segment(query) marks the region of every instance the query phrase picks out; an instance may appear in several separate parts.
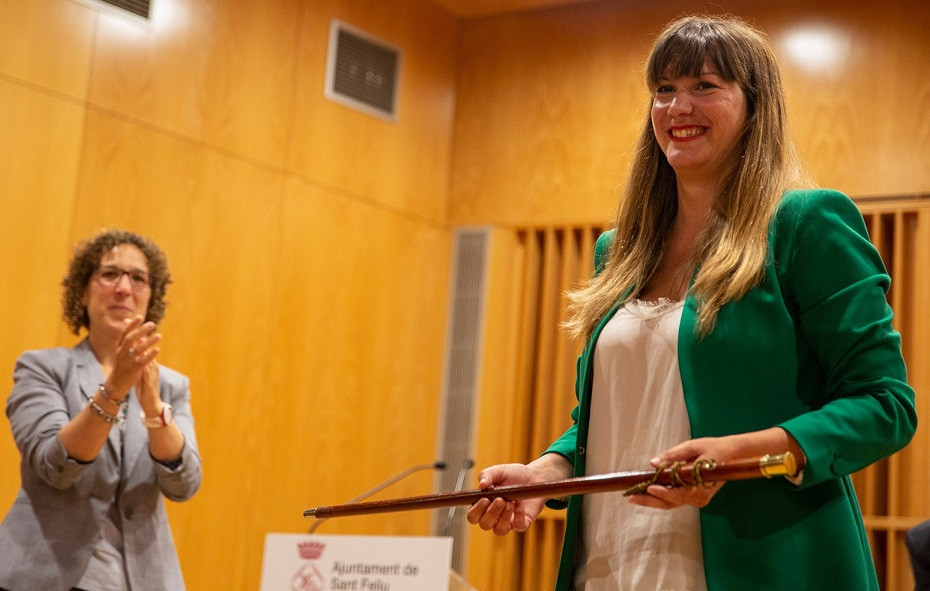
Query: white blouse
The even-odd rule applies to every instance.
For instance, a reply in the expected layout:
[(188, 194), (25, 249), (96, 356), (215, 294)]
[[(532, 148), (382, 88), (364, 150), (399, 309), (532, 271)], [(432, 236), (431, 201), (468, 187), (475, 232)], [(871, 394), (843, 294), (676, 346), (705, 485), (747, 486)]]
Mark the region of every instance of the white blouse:
[[(600, 333), (594, 353), (593, 385), (586, 458), (586, 473), (591, 474), (650, 469), (649, 460), (662, 451), (690, 438), (690, 429), (679, 370), (677, 344), (683, 301), (674, 302), (664, 299), (657, 302), (632, 301), (621, 307)], [(575, 575), (575, 590), (580, 591), (706, 591), (698, 508), (684, 507), (666, 511), (633, 505), (619, 492), (586, 495), (584, 499), (580, 556)]]

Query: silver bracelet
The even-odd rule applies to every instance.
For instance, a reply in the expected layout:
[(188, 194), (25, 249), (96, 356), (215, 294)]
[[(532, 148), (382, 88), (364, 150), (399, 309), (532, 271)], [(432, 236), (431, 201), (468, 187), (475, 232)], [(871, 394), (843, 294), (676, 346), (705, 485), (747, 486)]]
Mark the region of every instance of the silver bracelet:
[(91, 398), (88, 401), (91, 408), (99, 417), (109, 424), (116, 424), (121, 427), (122, 427), (124, 420), (122, 413), (115, 415), (108, 413)]
[(118, 401), (113, 398), (109, 396), (104, 383), (100, 383), (98, 389), (101, 394), (105, 400), (118, 407), (125, 401), (125, 399)]

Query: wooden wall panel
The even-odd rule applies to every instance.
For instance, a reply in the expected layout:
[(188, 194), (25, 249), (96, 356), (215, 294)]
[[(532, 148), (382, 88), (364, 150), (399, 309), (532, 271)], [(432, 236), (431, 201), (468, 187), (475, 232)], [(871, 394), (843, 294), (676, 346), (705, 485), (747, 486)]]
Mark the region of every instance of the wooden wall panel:
[(187, 0), (153, 4), (152, 23), (146, 27), (135, 25), (120, 15), (101, 12), (88, 96), (92, 103), (142, 121), (266, 163), (281, 166), (283, 162), (289, 115), (291, 111), (295, 42), (299, 21), (299, 0), (284, 0), (268, 3), (245, 0)]
[(589, 1), (591, 0), (435, 0), (437, 4), (447, 8), (452, 12), (466, 18), (503, 13), (537, 9), (541, 7), (569, 4)]
[[(897, 0), (881, 6), (858, 3), (831, 2), (827, 11), (823, 5), (799, 4), (789, 17), (765, 14), (765, 28), (774, 39), (785, 41), (790, 33), (804, 27), (819, 26), (822, 33), (836, 39), (845, 58), (841, 66), (820, 69), (802, 68), (787, 59), (783, 44), (779, 46), (789, 98), (792, 123), (802, 154), (821, 185), (837, 188), (857, 197), (926, 193), (930, 188), (930, 66), (930, 41), (926, 33), (930, 24), (930, 13), (922, 3), (915, 0)], [(870, 80), (868, 92), (858, 88), (863, 80)], [(865, 117), (870, 121), (868, 125), (861, 124)], [(902, 84), (910, 89), (902, 92)]]
[[(295, 75), (295, 107), (287, 168), (304, 176), (315, 179), (334, 189), (368, 196), (390, 208), (411, 212), (434, 221), (446, 220), (452, 135), (452, 118), (455, 105), (455, 74), (458, 25), (452, 16), (426, 2), (415, 0), (400, 0), (381, 10), (371, 10), (372, 4), (366, 0), (324, 0), (305, 3)], [(397, 104), (397, 121), (391, 122), (363, 113), (324, 98), (324, 78), (330, 22), (334, 17), (400, 48), (402, 52)]]
[(463, 31), (452, 180), (451, 217), (455, 223), (519, 223), (602, 219), (611, 213), (621, 172), (621, 156), (628, 151), (641, 127), (644, 99), (640, 51), (629, 49), (647, 47), (650, 29), (641, 17), (603, 8), (569, 8), (467, 22)]
[[(882, 5), (830, 1), (814, 5), (798, 0), (769, 5), (753, 0), (735, 0), (694, 3), (678, 0), (657, 5), (645, 2), (621, 3), (607, 1), (466, 21), (462, 33), (462, 55), (452, 176), (451, 218), (455, 223), (562, 224), (609, 219), (614, 212), (618, 186), (624, 181), (632, 145), (644, 121), (648, 97), (643, 80), (643, 64), (655, 35), (674, 17), (694, 12), (731, 13), (753, 22), (769, 34), (781, 62), (790, 101), (789, 112), (800, 147), (820, 183), (856, 196), (925, 193), (930, 187), (930, 41), (925, 33), (930, 23), (930, 14), (918, 0), (893, 0)], [(789, 33), (812, 27), (835, 32), (846, 60), (825, 70), (810, 70), (792, 60), (786, 45)]]
[[(288, 425), (289, 453), (269, 454), (267, 462), (281, 483), (291, 483), (291, 489), (278, 493), (294, 503), (256, 508), (267, 513), (264, 526), (292, 531), (312, 525), (290, 509), (296, 504), (304, 508), (344, 501), (411, 466), (435, 461), (442, 375), (442, 342), (446, 333), (447, 299), (442, 296), (448, 292), (452, 234), (443, 226), (424, 224), (322, 190), (295, 179), (288, 184), (283, 212), (280, 261), (276, 284), (278, 306), (272, 309), (269, 359), (274, 370), (269, 386), (272, 390), (292, 392), (286, 407), (277, 411)], [(325, 523), (317, 530), (322, 533), (383, 533), (429, 535), (429, 512), (339, 519)], [(396, 484), (380, 497), (422, 494), (431, 490), (434, 474), (425, 471)], [(267, 437), (284, 435), (277, 424)]]
[[(416, 463), (434, 460), (451, 254), (451, 228), (445, 223), (458, 23), (426, 1), (410, 0), (402, 7), (349, 1), (324, 4), (295, 0), (270, 4), (230, 0), (157, 1), (154, 22), (146, 28), (74, 0), (37, 0), (20, 9), (5, 1), (0, 8), (0, 129), (4, 130), (0, 162), (0, 244), (9, 253), (0, 270), (16, 281), (0, 281), (0, 309), (6, 329), (0, 336), (0, 381), (10, 385), (13, 360), (23, 349), (74, 344), (59, 319), (59, 281), (74, 243), (105, 226), (123, 226), (153, 237), (167, 252), (175, 282), (169, 289), (162, 361), (191, 376), (194, 409), (204, 468), (204, 486), (190, 502), (169, 505), (169, 515), (189, 589), (256, 589), (267, 531), (304, 532), (310, 525), (301, 512), (314, 504), (339, 502)], [(308, 45), (319, 41), (301, 27), (310, 16), (322, 23), (337, 15), (349, 22), (365, 21), (372, 33), (388, 38), (402, 29), (408, 51), (403, 119), (376, 137), (373, 153), (352, 143), (371, 134), (370, 117), (346, 111), (335, 128), (303, 126), (293, 145), (288, 143), (295, 113), (328, 108), (313, 92), (322, 96), (322, 68), (304, 70), (296, 64), (324, 58)], [(429, 515), (331, 521), (320, 530), (327, 533), (427, 534)], [(0, 479), (0, 511), (5, 512), (18, 488), (18, 456), (7, 426), (0, 437)], [(297, 152), (306, 140), (314, 144), (326, 161), (289, 159), (303, 164), (299, 171), (284, 167), (290, 145)], [(396, 486), (392, 493), (429, 493), (434, 479), (427, 472)], [(58, 19), (50, 30), (34, 31), (46, 18)], [(298, 83), (309, 93), (296, 97)]]
[[(54, 99), (39, 92), (0, 79), (0, 128), (3, 138), (0, 142), (0, 251), (5, 254), (0, 258), (0, 325), (3, 329), (0, 339), (0, 398), (5, 402), (15, 361), (24, 349), (45, 346), (56, 341), (62, 325), (58, 286), (64, 273), (69, 244), (68, 236), (84, 111), (73, 104)], [(19, 488), (19, 458), (4, 414), (0, 438), (0, 507), (8, 507)]]
[(0, 70), (0, 76), (6, 75), (80, 99), (85, 98), (88, 78), (87, 71), (91, 56), (94, 12), (86, 7), (74, 2), (58, 0), (33, 0), (26, 2), (3, 0), (0, 4)]
[[(930, 248), (926, 247), (930, 242), (930, 208), (923, 208), (920, 212), (915, 237), (915, 246), (913, 250), (914, 287), (915, 297), (911, 318), (913, 324), (909, 328), (909, 345), (912, 357), (919, 360), (920, 352), (930, 351), (930, 322), (927, 322), (925, 312), (930, 306), (930, 275), (927, 271), (930, 267)], [(910, 515), (920, 515), (930, 517), (930, 470), (923, 469), (914, 474), (906, 474), (908, 484), (913, 481), (919, 483), (902, 503), (904, 513)], [(916, 363), (909, 366), (908, 370), (909, 380), (925, 386), (918, 391), (916, 403), (919, 417), (930, 417), (930, 401), (927, 396), (930, 385), (930, 363)], [(925, 467), (930, 466), (930, 429), (925, 421), (918, 429), (914, 440), (907, 450), (910, 465)]]
[(930, 303), (930, 293), (928, 289), (927, 258), (930, 254), (930, 204), (925, 201), (878, 202), (861, 203), (872, 241), (881, 253), (892, 278), (892, 286), (887, 296), (895, 311), (895, 325), (902, 335), (902, 348), (908, 367), (908, 380), (917, 393), (918, 430), (909, 446), (896, 454), (857, 473), (853, 477), (873, 551), (880, 581), (885, 591), (908, 591), (913, 588), (913, 578), (904, 539), (907, 530), (930, 517), (930, 478), (926, 477), (930, 437), (923, 427), (929, 418), (922, 394), (930, 388), (930, 366), (927, 362), (930, 343), (928, 326), (921, 311)]
[[(528, 255), (514, 232), (492, 228), (487, 276), (484, 327), (485, 343), (482, 356), (479, 388), (480, 398), (477, 407), (474, 460), (477, 470), (471, 474), (471, 482), (466, 488), (476, 486), (477, 471), (487, 466), (512, 459), (515, 447), (525, 445), (527, 425), (531, 422), (529, 406), (517, 385), (526, 385), (527, 356), (522, 354), (514, 333), (526, 311), (522, 288)], [(464, 574), (467, 581), (481, 591), (500, 591), (514, 589), (519, 582), (520, 573), (512, 567), (518, 556), (518, 536), (498, 537), (470, 527), (466, 530), (468, 550)]]
[[(494, 257), (488, 282), (489, 311), (486, 320), (482, 383), (476, 442), (478, 468), (498, 463), (527, 462), (535, 458), (568, 427), (569, 413), (576, 403), (574, 396), (575, 361), (584, 343), (571, 340), (559, 325), (566, 317), (566, 291), (576, 287), (593, 272), (593, 244), (603, 228), (596, 226), (541, 227), (495, 231), (492, 236)], [(563, 513), (546, 509), (529, 531), (500, 538), (475, 528), (469, 540), (468, 575), (470, 582), (484, 591), (527, 591), (552, 588), (564, 529)]]

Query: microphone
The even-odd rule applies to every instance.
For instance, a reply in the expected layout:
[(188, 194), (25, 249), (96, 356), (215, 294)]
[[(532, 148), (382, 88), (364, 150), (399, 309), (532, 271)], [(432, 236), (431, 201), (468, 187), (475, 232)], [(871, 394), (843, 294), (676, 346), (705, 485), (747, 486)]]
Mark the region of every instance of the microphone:
[[(456, 483), (455, 488), (453, 492), (458, 492), (462, 490), (467, 472), (473, 467), (474, 463), (471, 458), (467, 458), (459, 472)], [(449, 508), (449, 509), (444, 527), (443, 527), (441, 535), (446, 536), (450, 535), (455, 513), (458, 508), (456, 505)]]
[[(368, 498), (395, 483), (417, 472), (430, 469), (437, 470), (444, 470), (446, 467), (446, 462), (438, 461), (433, 463), (416, 465), (409, 468), (388, 479), (374, 487), (347, 501), (347, 503), (354, 503)], [(312, 534), (328, 518), (317, 518), (308, 530), (308, 534)]]

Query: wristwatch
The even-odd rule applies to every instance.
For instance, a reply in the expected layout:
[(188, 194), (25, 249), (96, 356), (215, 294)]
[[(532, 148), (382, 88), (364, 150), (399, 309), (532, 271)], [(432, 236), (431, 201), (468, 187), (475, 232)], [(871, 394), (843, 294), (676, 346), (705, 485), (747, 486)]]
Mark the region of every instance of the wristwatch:
[(159, 414), (153, 417), (147, 417), (144, 410), (140, 410), (139, 416), (143, 424), (146, 428), (157, 428), (164, 427), (172, 423), (173, 419), (173, 410), (171, 405), (167, 403), (164, 403)]

